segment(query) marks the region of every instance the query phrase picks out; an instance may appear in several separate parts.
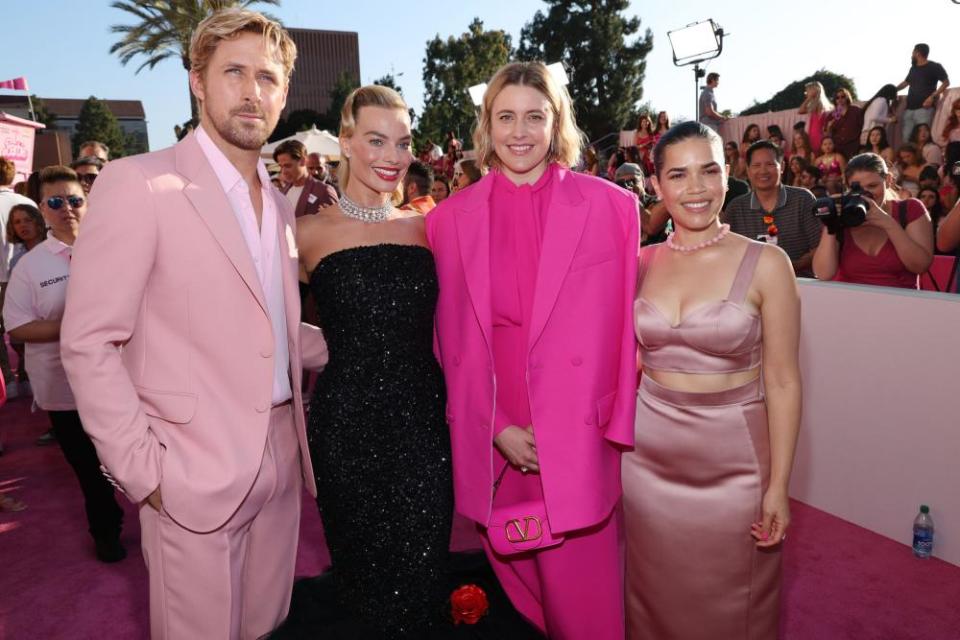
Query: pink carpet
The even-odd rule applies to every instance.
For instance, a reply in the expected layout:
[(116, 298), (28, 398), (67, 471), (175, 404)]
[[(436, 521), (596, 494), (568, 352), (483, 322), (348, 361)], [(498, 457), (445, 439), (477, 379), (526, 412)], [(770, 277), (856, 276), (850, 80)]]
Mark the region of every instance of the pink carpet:
[[(0, 514), (0, 640), (137, 639), (148, 638), (146, 573), (139, 550), (139, 531), (135, 508), (123, 501), (126, 515), (123, 539), (131, 555), (123, 562), (107, 566), (95, 561), (91, 539), (86, 531), (79, 489), (57, 446), (36, 447), (33, 440), (48, 427), (44, 413), (29, 413), (30, 400), (17, 399), (0, 410), (0, 437), (7, 451), (0, 459), (0, 491), (28, 503), (27, 511)], [(796, 501), (793, 505), (794, 522), (785, 552), (784, 612), (781, 636), (788, 640), (960, 640), (960, 569), (938, 560), (915, 560), (909, 548)], [(314, 503), (306, 499), (297, 567), (298, 575), (316, 575), (329, 563), (321, 526)], [(469, 524), (460, 520), (455, 528), (454, 545), (458, 549), (476, 548), (476, 538)], [(904, 514), (907, 527), (913, 514)]]

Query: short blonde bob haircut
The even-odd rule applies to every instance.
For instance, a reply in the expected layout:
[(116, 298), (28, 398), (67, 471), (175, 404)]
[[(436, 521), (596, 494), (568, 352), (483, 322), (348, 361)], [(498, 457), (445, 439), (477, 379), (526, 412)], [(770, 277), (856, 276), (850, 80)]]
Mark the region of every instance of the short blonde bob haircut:
[(576, 125), (572, 103), (567, 89), (556, 81), (542, 62), (515, 62), (503, 66), (494, 75), (485, 91), (479, 119), (473, 134), (473, 140), (478, 164), (482, 170), (499, 165), (500, 161), (495, 152), (491, 132), (493, 103), (501, 91), (507, 86), (515, 85), (533, 87), (546, 97), (550, 104), (553, 118), (553, 128), (546, 162), (556, 162), (567, 167), (578, 164), (585, 141), (584, 135)]
[[(388, 87), (377, 85), (367, 85), (356, 89), (349, 94), (344, 103), (341, 113), (339, 139), (349, 139), (354, 135), (357, 120), (360, 110), (364, 107), (378, 107), (408, 111), (408, 106), (398, 92)], [(341, 190), (346, 189), (350, 174), (350, 161), (348, 157), (341, 155), (338, 170), (338, 180)], [(401, 191), (402, 198), (402, 187), (398, 187)]]
[(262, 35), (274, 57), (284, 68), (285, 78), (288, 82), (293, 71), (297, 53), (296, 45), (286, 30), (278, 23), (257, 12), (235, 8), (215, 12), (201, 22), (193, 33), (190, 45), (190, 58), (191, 70), (202, 76), (213, 54), (220, 42), (235, 38), (244, 33), (252, 33)]

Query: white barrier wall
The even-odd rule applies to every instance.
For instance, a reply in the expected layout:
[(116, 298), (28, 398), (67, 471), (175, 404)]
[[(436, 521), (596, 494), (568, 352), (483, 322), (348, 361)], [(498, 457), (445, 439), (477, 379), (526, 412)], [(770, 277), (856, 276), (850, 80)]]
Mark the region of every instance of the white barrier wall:
[(911, 524), (922, 502), (930, 505), (936, 528), (935, 556), (960, 567), (960, 295), (942, 294), (801, 280), (802, 312), (801, 364), (804, 384), (804, 415), (790, 493), (794, 498), (907, 545), (912, 544)]

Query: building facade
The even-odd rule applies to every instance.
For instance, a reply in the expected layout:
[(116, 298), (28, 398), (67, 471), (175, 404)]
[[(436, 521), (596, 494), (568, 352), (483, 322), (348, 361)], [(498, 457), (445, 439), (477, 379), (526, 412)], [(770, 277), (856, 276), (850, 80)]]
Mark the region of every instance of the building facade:
[(287, 105), (281, 117), (287, 117), (290, 112), (307, 109), (322, 113), (326, 113), (330, 106), (330, 95), (340, 75), (346, 72), (359, 82), (360, 72), (358, 34), (353, 32), (289, 28), (289, 33), (296, 44), (298, 53), (287, 99)]

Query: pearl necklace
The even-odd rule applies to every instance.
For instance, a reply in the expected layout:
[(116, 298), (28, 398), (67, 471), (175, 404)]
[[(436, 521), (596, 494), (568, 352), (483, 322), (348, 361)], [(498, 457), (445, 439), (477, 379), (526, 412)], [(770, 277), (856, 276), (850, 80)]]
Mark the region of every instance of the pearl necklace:
[(730, 232), (730, 224), (722, 224), (718, 233), (712, 238), (708, 240), (700, 242), (694, 245), (686, 246), (676, 245), (673, 240), (674, 233), (669, 234), (666, 240), (665, 245), (672, 250), (684, 253), (691, 253), (718, 243)]
[(385, 221), (393, 210), (392, 203), (388, 201), (382, 205), (373, 207), (366, 207), (351, 200), (345, 193), (340, 196), (339, 203), (340, 208), (344, 215), (361, 221), (367, 223), (379, 223)]

